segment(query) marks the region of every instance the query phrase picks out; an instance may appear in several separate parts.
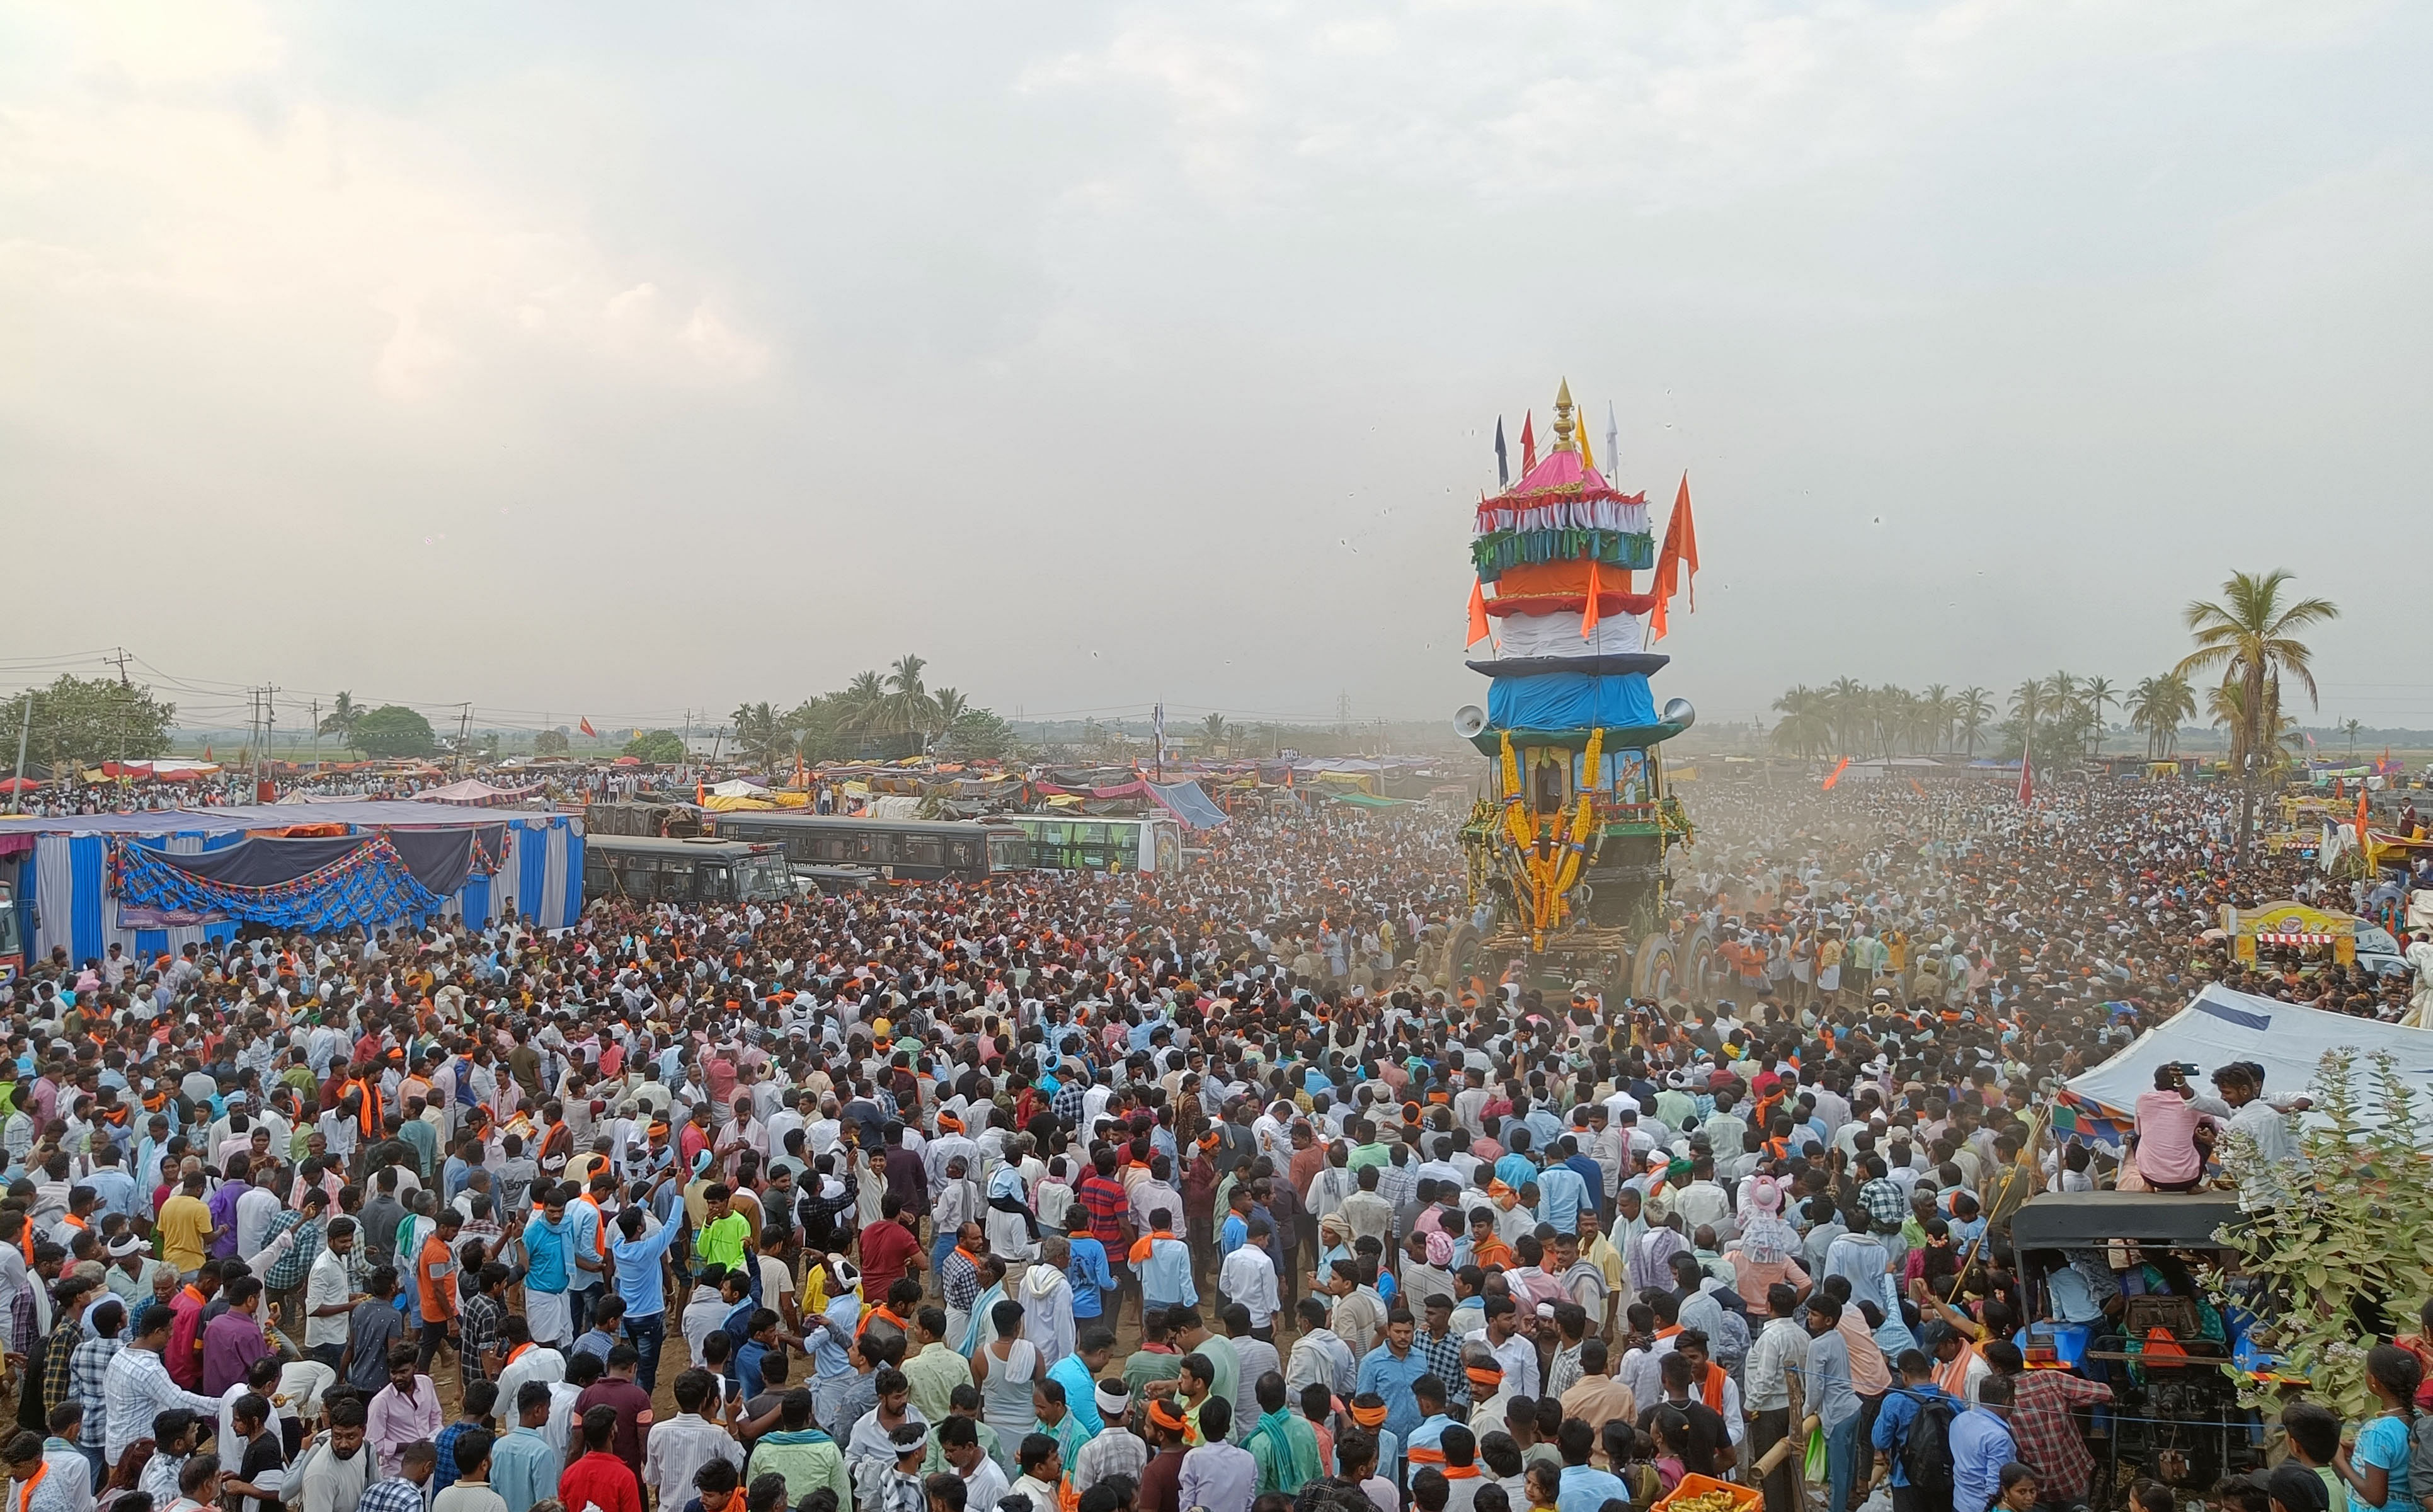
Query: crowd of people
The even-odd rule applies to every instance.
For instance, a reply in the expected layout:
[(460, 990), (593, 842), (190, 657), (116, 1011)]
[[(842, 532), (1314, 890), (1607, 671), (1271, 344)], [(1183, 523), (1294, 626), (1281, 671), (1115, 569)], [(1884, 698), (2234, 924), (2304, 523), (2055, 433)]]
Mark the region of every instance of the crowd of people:
[[(2026, 1367), (2016, 1338), (2041, 1295), (2064, 1323), (2117, 1315), (2124, 1284), (2100, 1253), (2014, 1254), (2004, 1225), (2032, 1192), (2115, 1180), (2113, 1152), (2031, 1137), (2037, 1102), (2211, 980), (2356, 1012), (2388, 1010), (2388, 990), (2331, 969), (2277, 976), (2231, 964), (2198, 938), (2220, 903), (2284, 896), (2307, 880), (2269, 856), (2234, 867), (2223, 800), (2200, 791), (2057, 787), (2032, 811), (1980, 789), (1817, 791), (1751, 785), (1699, 792), (1697, 847), (1677, 858), (1671, 928), (1723, 941), (1723, 980), (1684, 1003), (1632, 1002), (1587, 982), (1549, 990), (1496, 960), (1455, 971), (1445, 947), (1473, 916), (1455, 833), (1440, 819), (1325, 810), (1236, 818), (1182, 871), (1149, 876), (1039, 873), (705, 911), (600, 902), (568, 932), (458, 926), (242, 940), (154, 960), (40, 961), (11, 989), (0, 1080), (0, 1313), (24, 1429), (4, 1450), (22, 1512), (1640, 1512), (1701, 1475), (1787, 1511), (1813, 1456), (1832, 1512), (1884, 1490), (1900, 1512), (2070, 1507), (2104, 1493), (2073, 1411), (2109, 1396), (2103, 1381)], [(2318, 1474), (2227, 1488), (2242, 1512), (2395, 1508), (2401, 1473), (2378, 1420), (2344, 1450), (2337, 1419)]]

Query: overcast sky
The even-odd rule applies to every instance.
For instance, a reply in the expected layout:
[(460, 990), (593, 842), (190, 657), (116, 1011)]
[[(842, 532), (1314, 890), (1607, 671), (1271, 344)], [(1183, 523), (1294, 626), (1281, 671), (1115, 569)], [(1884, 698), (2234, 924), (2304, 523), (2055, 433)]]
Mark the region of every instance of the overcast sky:
[(1621, 433), (1616, 480), (1662, 504), (1689, 473), (1707, 568), (1658, 690), (1745, 720), (1795, 680), (2009, 685), (2057, 668), (2134, 683), (2186, 649), (2176, 609), (2237, 568), (2289, 567), (2349, 612), (2320, 637), (2326, 718), (2433, 725), (2433, 672), (2415, 660), (2432, 533), (2432, 9), (2354, 3), (1530, 4), (294, 7), (180, 0), (151, 6), (0, 2), (0, 481), (17, 601), (0, 680), (12, 688), (123, 642), (198, 717), (244, 707), (200, 689), (255, 683), (431, 705), (471, 699), (488, 722), (651, 722), (818, 692), (903, 652), (1002, 713), (1198, 714), (1438, 718), (1485, 690), (1460, 665), (1469, 507), (1493, 481), (1492, 426), (1546, 425), (1557, 380)]

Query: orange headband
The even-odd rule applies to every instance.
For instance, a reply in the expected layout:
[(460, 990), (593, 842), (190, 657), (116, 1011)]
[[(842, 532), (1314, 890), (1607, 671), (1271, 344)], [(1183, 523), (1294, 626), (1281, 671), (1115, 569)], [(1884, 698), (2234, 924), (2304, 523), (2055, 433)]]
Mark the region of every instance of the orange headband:
[(1170, 1431), (1184, 1431), (1188, 1425), (1188, 1420), (1185, 1415), (1164, 1399), (1152, 1399), (1148, 1408), (1148, 1419), (1151, 1423)]
[(1387, 1415), (1386, 1406), (1365, 1407), (1354, 1404), (1346, 1409), (1354, 1422), (1364, 1429), (1372, 1431), (1382, 1426)]
[(1505, 1372), (1499, 1368), (1483, 1367), (1468, 1367), (1465, 1371), (1469, 1379), (1474, 1385), (1490, 1388), (1498, 1386)]

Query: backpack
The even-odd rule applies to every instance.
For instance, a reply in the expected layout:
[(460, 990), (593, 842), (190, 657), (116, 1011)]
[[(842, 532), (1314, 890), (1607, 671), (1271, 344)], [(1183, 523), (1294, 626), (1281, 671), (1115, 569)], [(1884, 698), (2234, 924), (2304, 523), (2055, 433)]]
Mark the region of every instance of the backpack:
[(1931, 1493), (1948, 1493), (1953, 1486), (1953, 1464), (1948, 1434), (1955, 1412), (1954, 1403), (1943, 1396), (1919, 1395), (1918, 1407), (1901, 1445), (1900, 1465), (1911, 1487)]
[(316, 1467), (329, 1456), (329, 1436), (324, 1432), (303, 1450), (297, 1461), (286, 1469), (279, 1492), (279, 1500), (283, 1507), (299, 1507), (303, 1504), (305, 1480), (308, 1471)]

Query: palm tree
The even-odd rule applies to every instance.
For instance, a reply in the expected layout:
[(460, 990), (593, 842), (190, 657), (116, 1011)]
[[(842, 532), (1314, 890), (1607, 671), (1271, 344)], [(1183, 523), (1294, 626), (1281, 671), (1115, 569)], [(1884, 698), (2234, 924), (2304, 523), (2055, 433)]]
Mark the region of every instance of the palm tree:
[(966, 697), (954, 688), (940, 688), (931, 694), (932, 726), (942, 736), (973, 708)]
[(1836, 680), (1825, 692), (1828, 715), (1834, 733), (1835, 754), (1855, 754), (1868, 722), (1867, 714), (1868, 690), (1855, 679), (1846, 676)]
[(352, 698), (350, 691), (341, 690), (336, 696), (331, 713), (322, 719), (317, 728), (317, 734), (339, 737), (345, 749), (355, 750), (354, 735), (365, 711)]
[(2094, 741), (2095, 749), (2100, 753), (2104, 728), (2104, 715), (2107, 705), (2120, 702), (2118, 693), (2105, 677), (2098, 676), (2086, 680), (2080, 694), (2090, 709), (2095, 730)]
[(2342, 721), (2339, 726), (2347, 737), (2349, 752), (2354, 763), (2356, 737), (2361, 727), (2361, 722), (2353, 717)]
[(1931, 684), (1921, 692), (1922, 712), (1932, 727), (1933, 750), (1940, 752), (1948, 748), (1957, 705), (1946, 685)]
[(1226, 722), (1221, 713), (1212, 712), (1202, 720), (1201, 736), (1212, 751), (1225, 744)]
[(2010, 699), (2012, 715), (2030, 729), (2050, 708), (2048, 687), (2043, 681), (2032, 678), (2024, 681), (2014, 689)]
[(769, 702), (763, 701), (740, 705), (731, 717), (737, 752), (765, 773), (775, 773), (790, 764), (795, 753), (795, 734)]
[(876, 734), (884, 727), (888, 712), (887, 685), (876, 671), (865, 671), (856, 674), (837, 696), (841, 727), (858, 734)]
[(1773, 707), (1786, 716), (1772, 731), (1771, 739), (1777, 748), (1805, 759), (1816, 759), (1826, 755), (1834, 743), (1828, 696), (1801, 684), (1774, 701)]
[(2278, 741), (2278, 680), (2284, 673), (2305, 687), (2311, 705), (2319, 707), (2319, 690), (2311, 672), (2311, 651), (2295, 633), (2338, 618), (2339, 610), (2322, 597), (2286, 601), (2282, 593), (2293, 576), (2286, 569), (2261, 574), (2237, 572), (2223, 584), (2220, 602), (2194, 601), (2184, 609), (2184, 619), (2199, 648), (2176, 665), (2175, 674), (2220, 671), (2225, 687), (2236, 684), (2239, 691), (2232, 709), (2237, 721), (2231, 741), (2241, 782), (2240, 819), (2235, 857), (2244, 862), (2254, 806), (2253, 766), (2269, 741)]
[(934, 700), (926, 686), (923, 675), (927, 661), (916, 654), (907, 654), (896, 660), (884, 681), (888, 691), (889, 723), (895, 731), (923, 734), (926, 748), (927, 735), (934, 720)]
[(2129, 694), (2125, 705), (2132, 727), (2147, 733), (2149, 759), (2160, 759), (2175, 752), (2177, 733), (2183, 723), (2197, 713), (2197, 700), (2187, 681), (2174, 672), (2143, 679)]
[(1955, 717), (1961, 726), (1967, 758), (1973, 760), (1977, 739), (1996, 711), (1990, 698), (1990, 689), (1971, 685), (1955, 695)]

